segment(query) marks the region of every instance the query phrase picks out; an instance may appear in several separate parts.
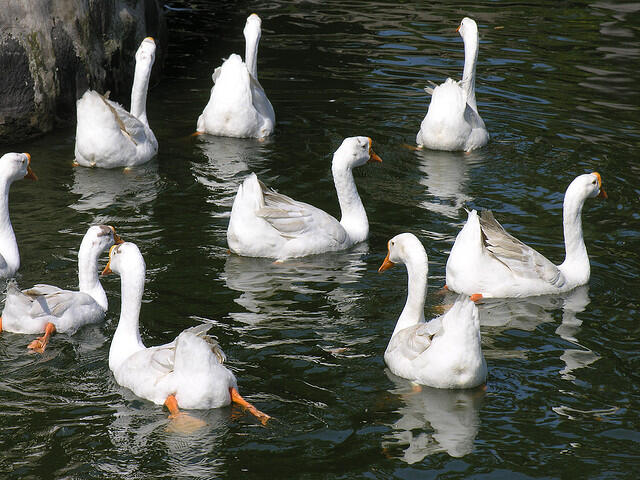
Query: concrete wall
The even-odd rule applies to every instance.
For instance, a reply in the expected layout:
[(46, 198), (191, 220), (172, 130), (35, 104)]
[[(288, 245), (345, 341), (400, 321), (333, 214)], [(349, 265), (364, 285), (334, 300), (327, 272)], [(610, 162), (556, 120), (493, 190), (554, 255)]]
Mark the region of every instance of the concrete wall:
[(161, 2), (157, 0), (0, 0), (0, 143), (14, 142), (52, 130), (57, 125), (75, 122), (75, 102), (88, 87), (103, 92), (110, 90), (112, 98), (128, 106), (134, 67), (134, 53), (145, 36), (153, 36), (158, 46), (153, 76), (157, 76), (166, 54), (167, 36)]

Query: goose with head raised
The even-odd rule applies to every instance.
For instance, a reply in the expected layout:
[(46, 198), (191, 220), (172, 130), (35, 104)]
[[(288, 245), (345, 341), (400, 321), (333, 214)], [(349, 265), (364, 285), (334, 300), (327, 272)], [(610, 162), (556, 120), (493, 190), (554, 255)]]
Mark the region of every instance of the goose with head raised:
[(412, 233), (402, 233), (388, 241), (388, 253), (378, 272), (382, 272), (401, 262), (406, 266), (408, 275), (408, 293), (405, 306), (397, 322), (384, 355), (385, 362), (392, 373), (418, 384), (438, 388), (459, 389), (472, 388), (485, 383), (487, 374), (487, 366), (482, 352), (478, 310), (474, 302), (465, 295), (460, 295), (452, 307), (443, 315), (425, 323), (424, 308), (427, 287), (428, 261), (426, 252), (421, 242)]
[(234, 402), (248, 410), (264, 424), (271, 417), (259, 411), (240, 396), (234, 374), (222, 364), (226, 358), (217, 342), (206, 334), (212, 325), (199, 325), (183, 331), (170, 343), (161, 346), (147, 347), (143, 344), (139, 330), (139, 317), (144, 286), (146, 265), (138, 247), (132, 243), (127, 242), (111, 247), (109, 261), (102, 274), (114, 272), (121, 276), (121, 309), (120, 318), (109, 350), (109, 366), (117, 383), (131, 390), (138, 396), (159, 405), (167, 405), (173, 418), (183, 416), (179, 409), (205, 409), (221, 407)]
[(459, 151), (470, 151), (486, 145), (489, 139), (489, 134), (481, 117), (478, 112), (475, 95), (475, 85), (476, 67), (478, 52), (478, 30), (476, 22), (465, 16), (457, 30), (460, 34), (464, 43), (465, 59), (462, 81), (456, 81), (450, 78), (443, 83), (433, 88), (428, 87), (426, 91), (431, 94), (431, 100), (427, 113), (422, 122), (416, 140), (418, 146), (436, 150)]
[(251, 174), (239, 188), (233, 204), (227, 234), (230, 251), (243, 256), (274, 258), (279, 260), (345, 249), (368, 238), (369, 228), (367, 215), (357, 190), (352, 170), (369, 162), (381, 162), (380, 157), (373, 151), (371, 138), (361, 136), (346, 138), (333, 156), (332, 171), (342, 215), (340, 221), (322, 210), (271, 190), (258, 180), (255, 174)]
[(245, 138), (263, 138), (272, 134), (275, 126), (275, 113), (271, 104), (258, 80), (257, 65), (258, 44), (261, 36), (261, 19), (257, 14), (252, 14), (247, 18), (243, 33), (246, 43), (244, 63), (239, 55), (233, 53), (220, 67), (216, 68), (212, 76), (214, 84), (211, 92), (209, 101), (197, 121), (197, 132), (221, 136)]
[(0, 320), (0, 328), (10, 332), (26, 334), (44, 333), (44, 335), (30, 343), (29, 349), (42, 353), (47, 346), (50, 336), (55, 332), (72, 334), (86, 324), (97, 323), (103, 320), (108, 306), (107, 298), (99, 279), (97, 261), (100, 254), (115, 244), (122, 243), (112, 226), (98, 225), (90, 227), (84, 236), (78, 252), (78, 268), (79, 290), (73, 291), (46, 284), (37, 284), (30, 289), (20, 290), (14, 280), (8, 283), (5, 305)]
[(509, 234), (495, 219), (491, 211), (482, 211), (479, 216), (476, 210), (469, 212), (467, 222), (457, 236), (446, 264), (446, 287), (453, 291), (470, 295), (479, 294), (485, 297), (522, 297), (567, 292), (588, 282), (590, 277), (590, 266), (582, 231), (581, 214), (586, 199), (593, 197), (606, 198), (606, 193), (602, 188), (602, 179), (598, 172), (577, 176), (566, 189), (563, 207), (563, 222), (566, 260), (557, 266), (541, 254)]
[(30, 167), (31, 156), (27, 153), (6, 153), (0, 159), (0, 278), (5, 278), (12, 277), (20, 266), (20, 259), (18, 246), (9, 215), (9, 190), (11, 185), (14, 181), (22, 178), (37, 179)]
[(75, 149), (75, 160), (77, 164), (87, 167), (112, 168), (135, 166), (146, 162), (155, 156), (158, 150), (158, 143), (147, 119), (146, 104), (149, 81), (155, 57), (156, 44), (153, 38), (147, 37), (141, 43), (135, 55), (136, 61), (134, 77), (131, 94), (131, 108), (129, 113), (119, 104), (108, 99), (108, 95), (102, 95), (92, 90), (87, 90), (77, 102), (77, 123)]

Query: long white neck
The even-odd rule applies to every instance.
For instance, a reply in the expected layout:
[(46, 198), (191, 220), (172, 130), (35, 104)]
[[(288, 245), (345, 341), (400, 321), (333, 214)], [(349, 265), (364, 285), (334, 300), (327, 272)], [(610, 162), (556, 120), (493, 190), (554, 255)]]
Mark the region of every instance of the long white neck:
[(572, 284), (581, 285), (588, 282), (590, 275), (590, 267), (589, 260), (583, 236), (581, 217), (582, 210), (585, 199), (575, 195), (572, 195), (569, 189), (565, 195), (563, 207), (563, 223), (565, 247), (566, 256), (564, 261), (559, 267), (565, 276)]
[(130, 113), (146, 125), (149, 126), (146, 111), (146, 107), (147, 93), (152, 66), (149, 62), (143, 61), (145, 62), (136, 62), (135, 71), (131, 94), (131, 106)]
[(261, 34), (260, 30), (248, 29), (245, 32), (245, 63), (247, 68), (253, 77), (257, 80), (257, 64), (258, 46)]
[(468, 33), (464, 39), (463, 37), (465, 57), (464, 67), (462, 81), (463, 87), (467, 95), (467, 104), (477, 112), (477, 106), (475, 96), (475, 85), (476, 67), (478, 52), (478, 35), (476, 31), (474, 34)]
[(95, 247), (90, 239), (86, 235), (81, 244), (78, 255), (78, 265), (79, 291), (89, 294), (106, 312), (108, 306), (108, 302), (106, 294), (99, 279), (99, 275), (97, 265), (98, 258), (102, 250)]
[(130, 356), (134, 353), (145, 348), (140, 336), (139, 329), (139, 316), (144, 288), (145, 276), (145, 270), (144, 266), (137, 263), (128, 264), (129, 269), (121, 274), (121, 310), (119, 322), (111, 344), (109, 356), (109, 368), (114, 371)]
[(9, 215), (9, 206), (8, 206), (10, 182), (4, 179), (0, 180), (0, 254), (4, 259), (7, 265), (7, 273), (12, 274), (19, 268), (20, 262), (18, 246)]
[(427, 288), (428, 265), (426, 257), (416, 258), (411, 258), (406, 263), (408, 278), (408, 290), (407, 299), (403, 310), (397, 322), (394, 330), (392, 336), (401, 330), (425, 321), (424, 312), (424, 307)]
[(357, 190), (352, 171), (350, 167), (346, 166), (344, 162), (336, 161), (336, 152), (332, 166), (332, 171), (336, 190), (342, 214), (340, 222), (346, 231), (353, 244), (364, 240), (368, 237), (369, 227), (367, 215)]

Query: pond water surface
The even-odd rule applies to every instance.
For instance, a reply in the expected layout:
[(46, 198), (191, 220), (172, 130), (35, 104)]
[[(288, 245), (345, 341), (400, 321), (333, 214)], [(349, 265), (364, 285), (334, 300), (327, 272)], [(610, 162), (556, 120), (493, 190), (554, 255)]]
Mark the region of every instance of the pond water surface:
[[(116, 385), (107, 364), (109, 346), (120, 312), (120, 284), (117, 275), (103, 279), (111, 305), (105, 323), (54, 338), (43, 356), (26, 353), (27, 335), (0, 334), (0, 471), (9, 479), (62, 478), (636, 478), (640, 469), (640, 327), (638, 322), (640, 249), (640, 88), (640, 3), (590, 2), (432, 2), (340, 1), (206, 2), (170, 2), (170, 50), (164, 72), (149, 94), (149, 119), (161, 146), (157, 159), (129, 172), (72, 168), (74, 126), (28, 142), (3, 147), (4, 151), (29, 151), (39, 182), (16, 182), (11, 191), (10, 210), (23, 261), (17, 281), (24, 288), (40, 281), (75, 289), (77, 248), (89, 224), (108, 223), (140, 247), (148, 267), (140, 331), (147, 346), (170, 341), (183, 329), (201, 322), (211, 323), (246, 398), (275, 418), (266, 428), (234, 407), (193, 413), (209, 425), (192, 436), (167, 432), (167, 412)], [(438, 315), (447, 256), (469, 208), (490, 208), (509, 231), (557, 263), (563, 261), (562, 202), (565, 188), (577, 174), (600, 171), (609, 200), (588, 200), (582, 216), (592, 270), (590, 284), (566, 297), (485, 303), (481, 308), (483, 346), (490, 373), (485, 391), (413, 390), (408, 383), (386, 372), (382, 354), (406, 298), (406, 272), (402, 267), (378, 275), (389, 237), (411, 231), (423, 241), (431, 262), (426, 318)], [(252, 171), (277, 190), (339, 215), (330, 169), (331, 155), (345, 136), (369, 135), (384, 163), (359, 168), (354, 175), (371, 223), (371, 239), (351, 250), (281, 263), (228, 255), (226, 241), (228, 217), (237, 186)], [(190, 136), (210, 93), (212, 72), (230, 52), (244, 52), (242, 30), (246, 17), (254, 11), (264, 20), (257, 72), (278, 116), (276, 134), (265, 142)], [(492, 138), (486, 147), (470, 154), (410, 151), (428, 104), (425, 85), (461, 76), (464, 46), (455, 31), (464, 15), (476, 19), (481, 34), (476, 99)]]

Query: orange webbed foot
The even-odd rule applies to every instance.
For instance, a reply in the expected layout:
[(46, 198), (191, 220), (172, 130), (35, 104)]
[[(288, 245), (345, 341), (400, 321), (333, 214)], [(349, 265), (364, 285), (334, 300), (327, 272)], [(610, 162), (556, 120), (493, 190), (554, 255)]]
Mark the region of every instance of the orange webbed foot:
[(449, 289), (447, 285), (445, 284), (441, 289), (436, 292), (436, 295), (444, 295), (448, 293), (449, 291)]
[(470, 296), (470, 300), (476, 303), (483, 298), (483, 295), (479, 293), (476, 293)]
[(171, 421), (166, 428), (166, 431), (174, 433), (191, 433), (206, 426), (206, 422), (179, 410), (177, 401), (174, 394), (172, 394), (167, 397), (164, 404), (169, 409), (170, 413), (169, 418)]
[(29, 344), (27, 348), (37, 353), (43, 353), (48, 343), (49, 339), (53, 333), (55, 333), (56, 329), (54, 323), (48, 323), (45, 327), (45, 331), (44, 335), (34, 340)]
[(232, 401), (238, 404), (255, 416), (263, 424), (261, 425), (266, 425), (268, 421), (271, 417), (255, 408), (252, 404), (246, 401), (239, 393), (236, 388), (232, 387), (229, 389)]
[(419, 151), (423, 150), (423, 148), (419, 146), (417, 146), (406, 144), (402, 144), (401, 146), (406, 149), (413, 151)]

